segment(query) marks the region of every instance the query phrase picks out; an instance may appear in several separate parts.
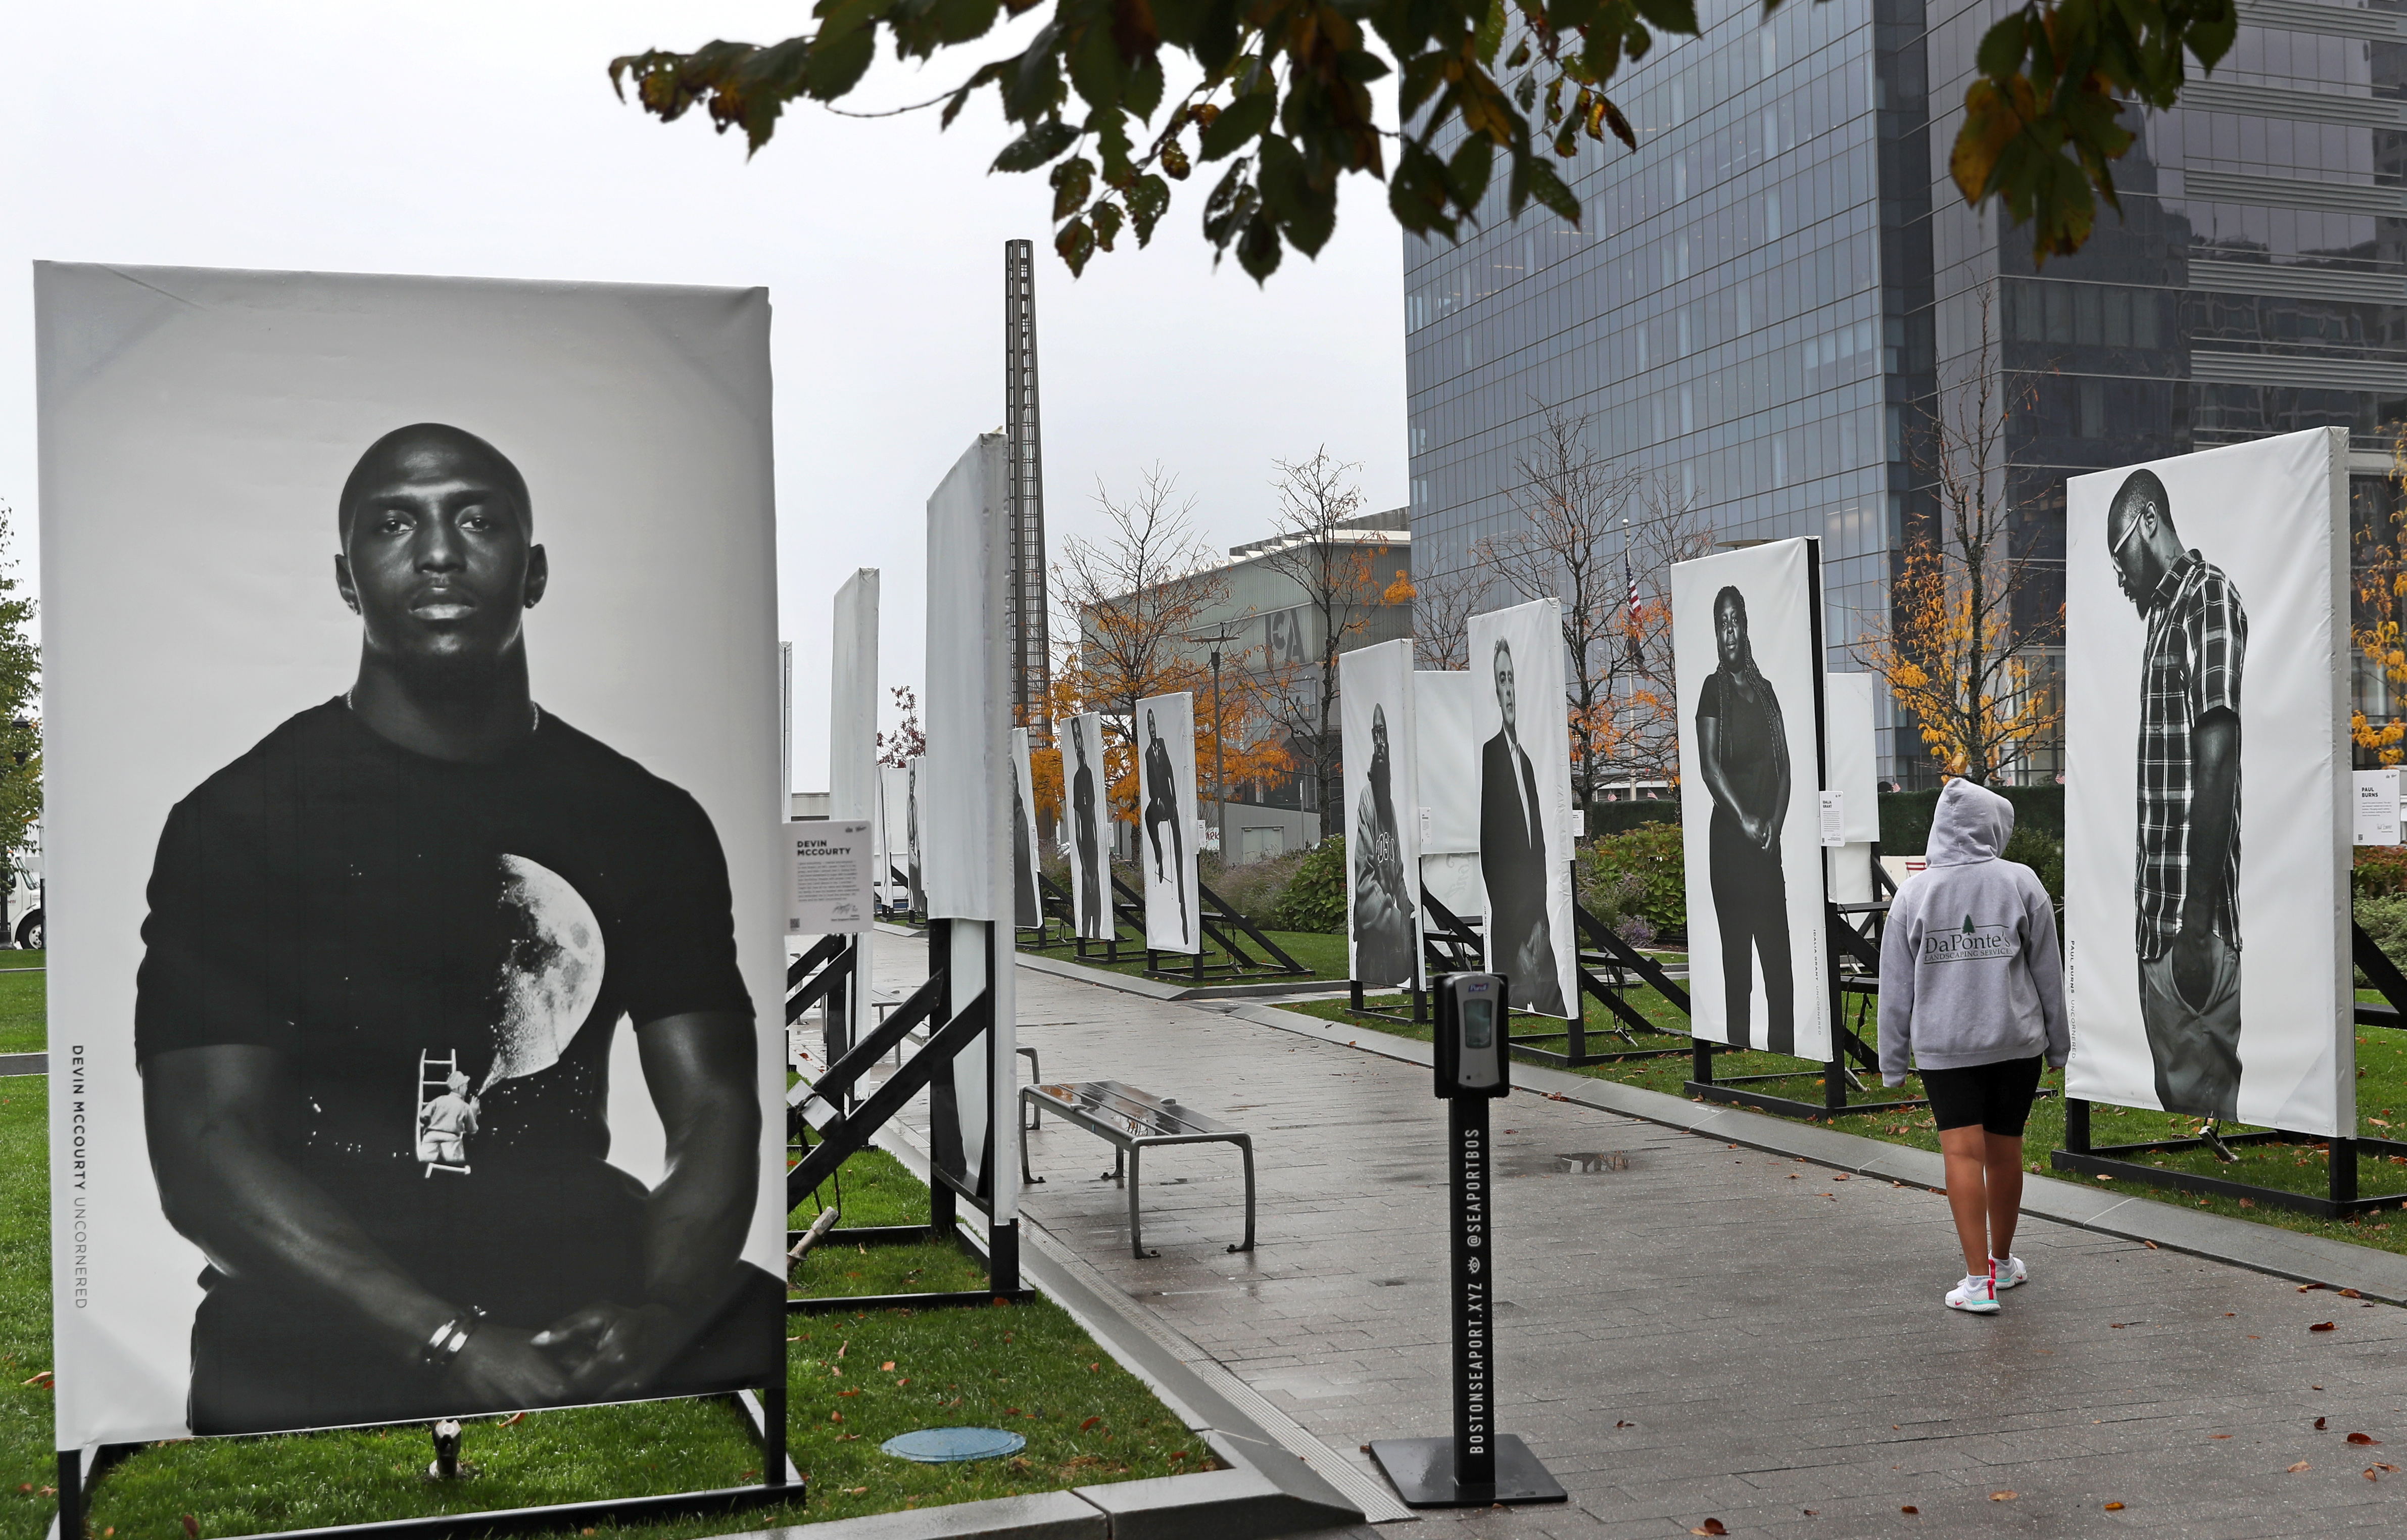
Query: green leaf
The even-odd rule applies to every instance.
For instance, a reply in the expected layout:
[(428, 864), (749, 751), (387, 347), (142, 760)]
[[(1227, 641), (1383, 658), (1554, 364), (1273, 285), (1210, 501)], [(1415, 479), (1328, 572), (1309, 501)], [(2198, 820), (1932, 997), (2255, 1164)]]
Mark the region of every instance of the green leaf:
[(1237, 10), (1235, 0), (1207, 0), (1197, 30), (1192, 52), (1208, 76), (1220, 74), (1238, 51)]
[(1159, 177), (1148, 174), (1140, 178), (1127, 192), (1125, 198), (1131, 221), (1141, 248), (1148, 244), (1155, 226), (1168, 208), (1171, 201), (1171, 192), (1167, 184)]
[(1582, 211), (1579, 200), (1546, 164), (1534, 158), (1516, 159), (1514, 205), (1517, 212), (1523, 197), (1535, 201), (1574, 226), (1579, 223)]
[(1083, 221), (1072, 221), (1056, 232), (1055, 250), (1075, 277), (1081, 275), (1095, 248), (1094, 233)]
[(1068, 219), (1086, 204), (1091, 192), (1093, 166), (1083, 157), (1075, 157), (1056, 164), (1048, 180), (1055, 192), (1052, 217), (1057, 222)]
[(1277, 223), (1289, 243), (1307, 255), (1317, 254), (1333, 230), (1335, 212), (1334, 189), (1316, 187), (1302, 155), (1289, 139), (1275, 134), (1262, 138), (1259, 181), (1264, 211)]
[(1693, 0), (1635, 0), (1635, 8), (1639, 16), (1659, 31), (1678, 36), (1695, 36), (1699, 29)]
[(1556, 0), (1547, 8), (1548, 23), (1559, 36), (1574, 34), (1593, 21), (1603, 9), (1603, 0)]
[(1096, 245), (1102, 250), (1110, 251), (1123, 222), (1123, 214), (1119, 207), (1106, 201), (1099, 201), (1089, 213), (1092, 224)]
[(999, 153), (991, 166), (994, 171), (1021, 172), (1033, 170), (1051, 161), (1077, 141), (1080, 133), (1075, 128), (1055, 118), (1032, 126)]
[(805, 76), (810, 96), (824, 101), (833, 100), (848, 93), (865, 72), (875, 56), (876, 33), (865, 25), (833, 35), (824, 30), (811, 47)]
[(1198, 158), (1207, 162), (1221, 159), (1237, 151), (1262, 134), (1272, 121), (1276, 104), (1274, 94), (1267, 93), (1239, 97), (1225, 107), (1201, 136)]
[(1504, 0), (1489, 0), (1478, 23), (1474, 39), (1476, 56), (1483, 64), (1492, 65), (1506, 31), (1506, 13)]
[(1278, 267), (1283, 254), (1279, 234), (1273, 221), (1258, 212), (1246, 224), (1238, 243), (1237, 251), (1240, 267), (1260, 285)]
[(2009, 15), (1988, 29), (1980, 41), (1976, 54), (1976, 66), (1983, 75), (2001, 78), (2019, 70), (2028, 47), (2025, 14), (2018, 12)]
[(1147, 53), (1126, 79), (1121, 105), (1140, 120), (1149, 121), (1161, 104), (1164, 92), (1164, 75), (1158, 53)]
[(1491, 174), (1494, 145), (1485, 135), (1473, 135), (1465, 139), (1445, 168), (1454, 202), (1466, 210), (1474, 207), (1483, 196)]
[(1107, 28), (1098, 24), (1086, 27), (1067, 54), (1071, 84), (1090, 107), (1101, 109), (1118, 107), (1123, 87), (1124, 65)]

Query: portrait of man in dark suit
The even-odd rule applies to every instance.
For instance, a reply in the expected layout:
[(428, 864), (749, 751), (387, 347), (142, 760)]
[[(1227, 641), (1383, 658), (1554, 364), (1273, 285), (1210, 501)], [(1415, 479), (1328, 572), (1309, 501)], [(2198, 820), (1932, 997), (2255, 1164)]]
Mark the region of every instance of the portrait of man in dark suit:
[(1509, 978), (1510, 1004), (1529, 1012), (1560, 1017), (1566, 1014), (1547, 914), (1549, 867), (1542, 806), (1532, 763), (1519, 743), (1513, 659), (1508, 642), (1497, 640), (1491, 665), (1503, 727), (1484, 747), (1482, 759), (1479, 857), (1488, 905), (1487, 921), (1490, 966)]

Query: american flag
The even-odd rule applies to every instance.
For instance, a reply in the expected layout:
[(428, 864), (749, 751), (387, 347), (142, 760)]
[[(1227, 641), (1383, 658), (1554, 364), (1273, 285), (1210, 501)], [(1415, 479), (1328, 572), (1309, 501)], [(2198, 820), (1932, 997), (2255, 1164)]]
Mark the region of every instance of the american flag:
[(1625, 560), (1625, 577), (1628, 588), (1628, 606), (1630, 621), (1633, 626), (1639, 623), (1642, 618), (1642, 605), (1638, 587), (1629, 563)]

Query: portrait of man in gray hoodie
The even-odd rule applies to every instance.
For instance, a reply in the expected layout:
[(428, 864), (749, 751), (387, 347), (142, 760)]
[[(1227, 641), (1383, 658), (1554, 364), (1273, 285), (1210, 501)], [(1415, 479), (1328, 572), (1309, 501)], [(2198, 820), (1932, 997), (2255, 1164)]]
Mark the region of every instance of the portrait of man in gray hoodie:
[(2168, 492), (2157, 474), (2142, 468), (2126, 478), (2109, 508), (2105, 534), (2119, 586), (2144, 620), (2137, 755), (2137, 837), (2134, 898), (2141, 1010), (2159, 1105), (2169, 1112), (2220, 1119), (2236, 1119), (2241, 1077), (2241, 933), (2237, 912), (2240, 876), (2242, 692), (2249, 625), (2240, 594), (2225, 573), (2184, 544), (2174, 527)]

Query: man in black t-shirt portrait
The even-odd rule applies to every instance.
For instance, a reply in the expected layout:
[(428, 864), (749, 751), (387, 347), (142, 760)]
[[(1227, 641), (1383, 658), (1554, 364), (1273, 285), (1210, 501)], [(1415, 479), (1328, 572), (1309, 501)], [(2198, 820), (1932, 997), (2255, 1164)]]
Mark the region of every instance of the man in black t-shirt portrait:
[[(549, 580), (524, 477), (499, 449), (458, 427), (418, 423), (370, 445), (339, 493), (335, 588), (363, 626), (357, 682), (342, 695), (294, 715), (177, 804), (161, 835), (150, 886), (135, 1025), (150, 1154), (167, 1219), (208, 1258), (192, 1340), (192, 1427), (195, 1433), (249, 1433), (735, 1389), (777, 1372), (784, 1281), (741, 1260), (762, 1174), (754, 1010), (739, 974), (727, 865), (710, 820), (691, 796), (538, 707), (530, 692), (524, 620)], [(666, 1137), (666, 1176), (651, 1190), (608, 1162), (610, 1046), (626, 1020)], [(449, 1096), (474, 1108), (438, 1162), (420, 1149), (420, 1110)]]

